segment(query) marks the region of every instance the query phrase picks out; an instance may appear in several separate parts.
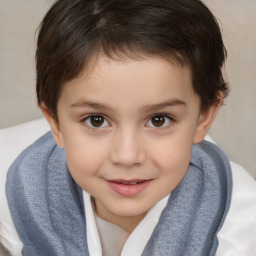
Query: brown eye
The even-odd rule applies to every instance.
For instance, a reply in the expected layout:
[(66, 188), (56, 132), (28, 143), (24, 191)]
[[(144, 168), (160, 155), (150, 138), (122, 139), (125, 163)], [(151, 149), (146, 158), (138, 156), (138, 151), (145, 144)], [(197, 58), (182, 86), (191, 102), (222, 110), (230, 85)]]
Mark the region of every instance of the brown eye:
[(100, 116), (92, 116), (90, 119), (91, 124), (95, 127), (100, 127), (104, 122), (104, 118)]
[(172, 120), (169, 116), (163, 115), (156, 115), (152, 117), (151, 117), (147, 124), (147, 126), (155, 127), (157, 128), (161, 127), (165, 127), (169, 125), (170, 125), (170, 124)]
[(85, 123), (90, 127), (95, 128), (99, 128), (109, 126), (109, 123), (108, 122), (103, 116), (99, 115), (94, 115), (90, 116), (85, 119)]
[(157, 127), (159, 127), (163, 125), (164, 125), (165, 121), (165, 118), (162, 116), (156, 116), (152, 118), (152, 124)]

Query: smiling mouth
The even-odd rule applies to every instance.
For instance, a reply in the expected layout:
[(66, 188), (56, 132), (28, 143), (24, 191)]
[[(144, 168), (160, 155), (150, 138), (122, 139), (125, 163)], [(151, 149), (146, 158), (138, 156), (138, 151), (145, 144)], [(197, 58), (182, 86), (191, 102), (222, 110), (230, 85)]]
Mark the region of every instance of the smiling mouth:
[(127, 185), (135, 185), (139, 183), (141, 183), (149, 180), (145, 180), (137, 179), (135, 180), (108, 180), (111, 182), (119, 183)]
[(111, 189), (115, 191), (118, 194), (124, 196), (135, 196), (139, 194), (151, 183), (152, 179), (148, 180), (136, 179), (132, 180), (106, 180)]

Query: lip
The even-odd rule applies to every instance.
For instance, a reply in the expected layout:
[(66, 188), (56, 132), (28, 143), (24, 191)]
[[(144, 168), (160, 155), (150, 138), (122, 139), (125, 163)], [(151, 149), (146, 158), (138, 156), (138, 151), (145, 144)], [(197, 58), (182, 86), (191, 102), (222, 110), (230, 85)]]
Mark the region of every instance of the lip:
[(153, 179), (148, 180), (138, 179), (128, 180), (124, 180), (119, 179), (115, 180), (106, 180), (106, 181), (112, 190), (113, 190), (118, 194), (124, 196), (135, 196), (139, 194), (149, 185), (152, 180)]

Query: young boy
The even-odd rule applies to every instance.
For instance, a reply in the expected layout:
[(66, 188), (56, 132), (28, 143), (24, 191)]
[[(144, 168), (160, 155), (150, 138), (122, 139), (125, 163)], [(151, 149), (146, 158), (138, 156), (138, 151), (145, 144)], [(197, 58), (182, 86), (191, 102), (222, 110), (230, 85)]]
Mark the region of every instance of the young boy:
[[(218, 24), (209, 10), (199, 0), (107, 0), (58, 0), (43, 19), (39, 35), (36, 58), (37, 62), (37, 89), (38, 103), (51, 127), (51, 134), (47, 133), (22, 153), (9, 170), (6, 188), (9, 206), (16, 229), (23, 244), (23, 255), (127, 255), (216, 255), (229, 255), (231, 246), (225, 241), (234, 237), (230, 235), (231, 226), (225, 226), (229, 221), (230, 200), (234, 200), (233, 180), (229, 161), (218, 147), (203, 140), (228, 90), (221, 71), (226, 54)], [(240, 254), (253, 251), (253, 243), (249, 243)]]

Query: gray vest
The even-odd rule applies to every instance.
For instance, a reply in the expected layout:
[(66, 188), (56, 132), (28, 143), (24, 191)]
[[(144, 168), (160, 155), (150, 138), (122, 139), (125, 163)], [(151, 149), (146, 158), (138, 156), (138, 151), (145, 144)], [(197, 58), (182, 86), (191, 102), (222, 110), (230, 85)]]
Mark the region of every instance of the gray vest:
[[(10, 210), (15, 226), (24, 245), (23, 255), (28, 256), (89, 256), (87, 240), (85, 214), (81, 189), (74, 181), (70, 175), (65, 158), (65, 151), (56, 145), (51, 134), (47, 133), (28, 148), (17, 158), (10, 168), (7, 179), (6, 192)], [(218, 147), (206, 141), (193, 146), (190, 164), (186, 174), (182, 181), (172, 193), (155, 229), (143, 252), (142, 256), (203, 256), (214, 255), (218, 245), (217, 234), (224, 221), (230, 205), (232, 185), (231, 169), (228, 160)]]

